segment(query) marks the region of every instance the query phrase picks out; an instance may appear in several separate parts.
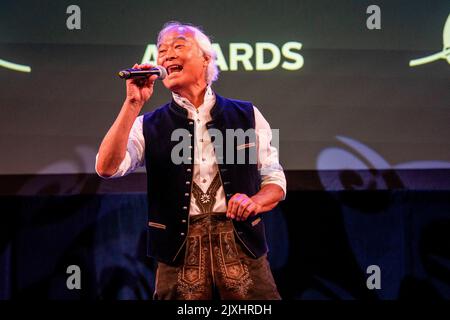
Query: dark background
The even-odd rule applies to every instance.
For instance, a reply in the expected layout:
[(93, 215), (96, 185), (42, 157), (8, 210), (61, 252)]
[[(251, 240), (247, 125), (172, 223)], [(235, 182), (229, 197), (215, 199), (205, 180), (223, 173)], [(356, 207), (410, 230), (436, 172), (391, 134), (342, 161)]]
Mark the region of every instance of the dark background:
[[(166, 21), (175, 20), (201, 25), (221, 46), (227, 60), (228, 43), (270, 42), (280, 47), (287, 41), (301, 42), (304, 67), (295, 71), (287, 71), (279, 67), (271, 71), (250, 71), (222, 72), (213, 89), (225, 96), (253, 101), (274, 128), (280, 128), (280, 160), (286, 170), (288, 197), (272, 212), (264, 214), (270, 251), (269, 258), (276, 282), (283, 299), (355, 299), (359, 300), (402, 299), (438, 300), (450, 298), (450, 121), (449, 64), (444, 59), (413, 68), (407, 66), (411, 59), (424, 57), (442, 50), (442, 33), (450, 8), (448, 1), (221, 1), (17, 1), (1, 0), (0, 5), (0, 59), (31, 66), (31, 74), (0, 68), (0, 299), (152, 299), (155, 261), (146, 256), (147, 203), (145, 173), (139, 172), (116, 180), (103, 180), (94, 174), (95, 155), (102, 138), (114, 120), (124, 99), (125, 89), (116, 72), (141, 60), (147, 44), (155, 43), (156, 34)], [(66, 9), (71, 3), (81, 7), (81, 30), (68, 31)], [(373, 3), (381, 7), (381, 30), (368, 30), (366, 8)], [(81, 268), (82, 290), (68, 290), (66, 268), (76, 264)], [(369, 265), (378, 265), (381, 271), (381, 290), (369, 290), (366, 285)], [(142, 112), (149, 111), (171, 98), (160, 83), (154, 96)]]
[[(448, 1), (376, 1), (381, 9), (381, 30), (369, 30), (366, 26), (368, 1), (147, 1), (2, 1), (0, 6), (0, 59), (31, 66), (31, 73), (21, 73), (0, 67), (0, 149), (5, 151), (0, 159), (0, 174), (93, 173), (95, 155), (101, 140), (119, 112), (125, 93), (124, 83), (116, 75), (117, 71), (141, 61), (147, 44), (156, 43), (156, 35), (164, 23), (170, 20), (178, 20), (202, 26), (221, 47), (227, 61), (229, 43), (244, 42), (254, 47), (256, 42), (270, 42), (281, 48), (284, 43), (294, 41), (302, 43), (303, 68), (295, 71), (284, 70), (280, 66), (270, 71), (245, 71), (241, 63), (235, 72), (223, 71), (213, 88), (221, 95), (252, 101), (263, 113), (273, 128), (280, 129), (281, 164), (288, 170), (340, 169), (344, 167), (359, 169), (394, 167), (423, 168), (450, 168), (450, 115), (449, 64), (443, 60), (412, 68), (408, 64), (411, 59), (423, 57), (442, 50), (442, 32), (450, 7)], [(354, 150), (352, 154), (363, 159), (364, 164), (356, 164), (333, 153), (322, 159), (324, 150), (342, 146), (338, 137), (347, 137), (368, 147), (385, 160), (384, 164)], [(68, 30), (66, 9), (71, 3), (81, 7), (81, 30)], [(144, 108), (143, 112), (152, 110), (170, 99), (169, 93), (160, 83), (154, 96)]]

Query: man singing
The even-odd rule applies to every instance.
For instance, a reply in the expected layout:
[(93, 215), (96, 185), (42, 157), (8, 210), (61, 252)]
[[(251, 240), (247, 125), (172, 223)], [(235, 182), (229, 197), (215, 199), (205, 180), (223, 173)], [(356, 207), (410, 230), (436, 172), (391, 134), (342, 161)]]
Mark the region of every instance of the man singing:
[[(271, 145), (272, 133), (269, 125), (260, 112), (252, 103), (225, 98), (214, 92), (211, 86), (218, 76), (215, 53), (209, 38), (197, 27), (172, 21), (164, 26), (157, 38), (158, 55), (157, 64), (166, 68), (168, 75), (163, 81), (165, 87), (172, 92), (172, 101), (139, 117), (143, 104), (151, 98), (156, 75), (126, 81), (126, 98), (119, 114), (101, 143), (96, 162), (96, 171), (103, 178), (121, 177), (145, 165), (148, 184), (148, 254), (158, 260), (154, 299), (211, 299), (216, 296), (225, 299), (280, 299), (267, 258), (267, 246), (262, 215), (276, 206), (286, 195), (286, 180), (278, 159), (277, 149)], [(136, 65), (132, 68), (147, 69), (154, 67), (149, 64)], [(243, 132), (248, 133), (244, 142), (238, 136)], [(188, 144), (180, 150), (181, 138)], [(252, 162), (252, 154), (257, 158)]]

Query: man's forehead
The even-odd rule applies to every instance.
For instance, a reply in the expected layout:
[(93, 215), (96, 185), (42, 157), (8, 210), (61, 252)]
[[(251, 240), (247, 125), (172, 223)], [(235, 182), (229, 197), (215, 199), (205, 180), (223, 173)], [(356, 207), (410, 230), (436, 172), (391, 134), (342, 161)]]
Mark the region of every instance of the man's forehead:
[(194, 36), (193, 32), (188, 29), (184, 27), (173, 27), (175, 28), (171, 29), (164, 33), (158, 45), (159, 46), (163, 44), (167, 44), (172, 43), (177, 40), (183, 40), (187, 41), (191, 40)]

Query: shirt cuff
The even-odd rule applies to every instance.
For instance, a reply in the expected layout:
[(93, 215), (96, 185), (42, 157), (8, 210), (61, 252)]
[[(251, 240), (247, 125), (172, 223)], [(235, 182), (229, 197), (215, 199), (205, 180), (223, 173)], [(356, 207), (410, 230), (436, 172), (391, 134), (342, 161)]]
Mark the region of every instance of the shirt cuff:
[(285, 200), (287, 192), (286, 184), (286, 180), (284, 178), (284, 172), (283, 174), (283, 178), (276, 178), (269, 176), (263, 176), (263, 179), (261, 183), (261, 187), (262, 187), (268, 184), (275, 184), (281, 187), (283, 191), (283, 196), (281, 200)]
[(97, 171), (98, 153), (97, 153), (96, 157), (95, 166), (95, 170), (98, 176), (104, 179), (111, 179), (121, 177), (125, 175), (127, 170), (125, 169), (127, 166), (126, 164), (130, 162), (131, 159), (130, 158), (129, 152), (126, 152), (125, 157), (119, 166), (119, 167), (117, 170), (113, 175), (109, 176), (103, 176)]

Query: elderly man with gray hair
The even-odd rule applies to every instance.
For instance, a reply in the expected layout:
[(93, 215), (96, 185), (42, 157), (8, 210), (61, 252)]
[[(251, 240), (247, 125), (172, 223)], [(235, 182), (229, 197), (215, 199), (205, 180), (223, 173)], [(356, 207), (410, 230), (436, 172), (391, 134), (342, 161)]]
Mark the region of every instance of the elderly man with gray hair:
[[(148, 255), (157, 259), (154, 299), (210, 299), (218, 297), (222, 299), (280, 299), (268, 262), (263, 216), (285, 198), (286, 182), (283, 170), (279, 163), (277, 149), (271, 145), (271, 127), (253, 103), (222, 97), (213, 91), (211, 85), (219, 77), (215, 53), (209, 38), (199, 28), (189, 24), (170, 22), (163, 27), (158, 36), (158, 64), (166, 68), (168, 76), (162, 82), (172, 93), (172, 101), (139, 117), (143, 104), (151, 98), (156, 75), (126, 81), (126, 98), (118, 116), (101, 143), (96, 161), (96, 171), (103, 178), (123, 177), (142, 165), (146, 167), (148, 186)], [(183, 137), (188, 148), (181, 148), (183, 158), (180, 162), (177, 137)], [(243, 139), (229, 134), (229, 130), (248, 133)], [(134, 68), (147, 69), (155, 67), (149, 64), (135, 65)]]

